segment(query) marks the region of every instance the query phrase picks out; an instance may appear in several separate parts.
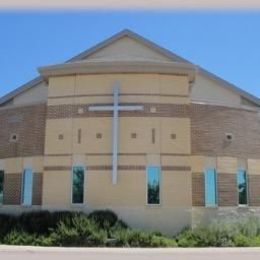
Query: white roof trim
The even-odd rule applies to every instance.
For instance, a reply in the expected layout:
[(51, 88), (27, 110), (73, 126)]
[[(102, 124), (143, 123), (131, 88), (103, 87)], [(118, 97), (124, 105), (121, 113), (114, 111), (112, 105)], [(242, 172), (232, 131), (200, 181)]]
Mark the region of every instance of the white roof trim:
[(77, 62), (67, 63), (55, 65), (44, 67), (39, 68), (39, 71), (44, 78), (47, 78), (51, 76), (71, 75), (76, 74), (82, 74), (119, 73), (159, 73), (166, 74), (189, 75), (189, 81), (193, 82), (195, 78), (196, 68), (195, 66), (187, 63), (176, 62), (146, 61), (84, 61)]

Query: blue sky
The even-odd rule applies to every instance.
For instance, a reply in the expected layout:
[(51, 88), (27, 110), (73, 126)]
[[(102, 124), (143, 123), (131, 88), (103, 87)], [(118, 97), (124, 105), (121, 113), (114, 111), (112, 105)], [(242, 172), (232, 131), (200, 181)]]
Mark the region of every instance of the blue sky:
[(28, 12), (0, 12), (0, 96), (5, 94), (25, 83), (37, 75), (37, 67), (50, 64), (60, 63), (123, 29), (128, 28), (144, 36), (162, 46), (218, 75), (250, 93), (260, 97), (260, 12), (215, 12), (211, 11), (193, 12), (169, 11), (165, 12), (123, 11), (106, 11), (50, 12), (41, 12), (32, 11)]

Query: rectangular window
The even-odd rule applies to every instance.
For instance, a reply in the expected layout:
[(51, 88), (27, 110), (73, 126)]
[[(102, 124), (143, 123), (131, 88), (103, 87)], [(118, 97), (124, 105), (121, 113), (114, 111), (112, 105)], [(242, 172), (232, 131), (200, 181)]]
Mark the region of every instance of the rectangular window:
[(204, 174), (205, 184), (205, 206), (208, 207), (215, 207), (217, 204), (217, 195), (216, 176), (216, 172), (214, 168), (210, 168), (206, 170)]
[(82, 204), (84, 201), (84, 171), (85, 171), (84, 167), (80, 166), (74, 166), (72, 172), (72, 203), (75, 204)]
[(4, 181), (4, 171), (2, 170), (0, 170), (0, 204), (3, 204), (3, 195)]
[(32, 197), (33, 179), (33, 174), (31, 169), (24, 169), (23, 173), (22, 186), (22, 204), (27, 206), (32, 205)]
[(160, 204), (160, 176), (161, 168), (157, 166), (151, 166), (147, 167), (147, 204), (152, 204), (157, 205), (155, 204)]
[(247, 205), (248, 203), (248, 189), (247, 178), (247, 174), (245, 170), (238, 170), (237, 175), (237, 179), (238, 197), (238, 204), (241, 205)]

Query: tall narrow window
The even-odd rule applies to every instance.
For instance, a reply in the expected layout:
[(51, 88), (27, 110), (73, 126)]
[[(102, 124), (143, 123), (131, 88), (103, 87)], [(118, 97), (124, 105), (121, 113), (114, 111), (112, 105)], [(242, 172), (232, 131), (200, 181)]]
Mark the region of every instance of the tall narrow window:
[(84, 167), (80, 166), (75, 166), (73, 167), (72, 176), (72, 203), (75, 204), (82, 204), (84, 200)]
[(2, 170), (0, 170), (0, 204), (3, 204), (3, 194), (4, 180), (4, 171)]
[(160, 204), (160, 174), (161, 170), (160, 167), (156, 166), (151, 166), (147, 167), (147, 204)]
[(247, 174), (245, 170), (238, 170), (237, 175), (237, 179), (238, 197), (238, 204), (241, 205), (247, 205), (248, 203), (248, 189), (247, 178)]
[(25, 205), (32, 205), (32, 194), (33, 178), (33, 174), (31, 169), (25, 169), (23, 172), (22, 189), (22, 204)]
[(215, 207), (217, 204), (217, 194), (216, 189), (217, 191), (216, 184), (216, 172), (214, 168), (210, 168), (206, 170), (204, 174), (205, 178), (205, 206), (208, 207)]

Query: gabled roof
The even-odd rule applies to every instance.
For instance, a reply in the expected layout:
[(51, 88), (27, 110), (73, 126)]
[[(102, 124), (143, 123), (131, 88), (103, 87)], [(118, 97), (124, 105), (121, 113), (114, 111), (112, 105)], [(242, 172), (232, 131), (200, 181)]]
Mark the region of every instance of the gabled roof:
[[(173, 61), (178, 62), (187, 63), (195, 66), (193, 63), (181, 57), (166, 49), (143, 37), (127, 29), (126, 29), (109, 38), (96, 45), (77, 55), (66, 61), (65, 63), (67, 63), (84, 60), (93, 54), (111, 44), (126, 36), (139, 42), (140, 42), (149, 48), (167, 57)], [(254, 96), (232, 84), (219, 77), (208, 71), (202, 68), (197, 66), (198, 72), (207, 77), (218, 82), (224, 86), (232, 91), (237, 93), (246, 99), (252, 102), (258, 106), (260, 106), (260, 99)], [(18, 95), (26, 91), (44, 81), (41, 75), (18, 88), (6, 95), (0, 98), (0, 105), (1, 105), (9, 101)]]

